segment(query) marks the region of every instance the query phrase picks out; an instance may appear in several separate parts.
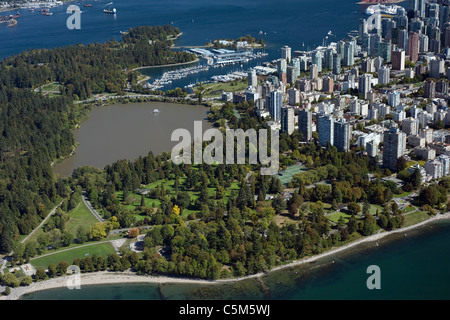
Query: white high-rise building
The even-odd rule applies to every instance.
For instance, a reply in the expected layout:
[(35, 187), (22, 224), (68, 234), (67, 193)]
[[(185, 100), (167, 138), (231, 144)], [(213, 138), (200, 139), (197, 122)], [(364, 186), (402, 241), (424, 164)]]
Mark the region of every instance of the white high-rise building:
[(367, 95), (368, 93), (371, 89), (371, 83), (372, 75), (367, 73), (365, 74), (360, 75), (359, 80), (359, 84), (358, 82), (359, 88), (359, 93), (364, 97), (362, 98), (367, 99)]
[(291, 60), (291, 48), (288, 46), (284, 46), (281, 50), (281, 58), (286, 60), (290, 62)]
[(378, 71), (378, 84), (388, 84), (390, 81), (390, 67), (386, 66), (382, 66), (384, 67), (380, 67)]
[(394, 108), (398, 106), (400, 103), (400, 92), (396, 91), (392, 91), (388, 93), (388, 105), (394, 107)]
[(294, 116), (294, 109), (291, 107), (283, 107), (281, 110), (281, 131), (286, 133), (290, 135), (294, 132), (294, 125), (295, 121)]
[(257, 85), (257, 77), (256, 70), (252, 69), (248, 72), (248, 86), (255, 87), (256, 89)]

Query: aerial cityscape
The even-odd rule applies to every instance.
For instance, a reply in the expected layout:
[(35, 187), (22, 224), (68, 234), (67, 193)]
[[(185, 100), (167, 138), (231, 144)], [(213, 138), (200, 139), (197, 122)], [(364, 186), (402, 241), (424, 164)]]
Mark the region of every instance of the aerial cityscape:
[[(126, 1), (22, 1), (0, 1), (0, 33), (5, 42), (0, 55), (0, 300), (114, 300), (262, 300), (261, 305), (221, 309), (224, 314), (240, 313), (270, 315), (269, 301), (321, 299), (449, 299), (448, 250), (450, 219), (450, 0), (370, 1), (345, 0), (345, 23), (327, 24), (334, 15), (330, 0), (320, 12), (320, 1), (297, 0), (308, 22), (289, 34), (278, 21), (252, 17), (247, 21), (219, 21), (226, 9), (211, 4), (211, 20), (194, 13), (207, 3), (202, 0), (185, 10), (178, 1), (161, 8), (160, 20), (139, 16), (135, 6), (146, 8), (144, 0), (129, 5)], [(229, 18), (252, 10), (271, 15), (267, 7), (237, 2)], [(181, 315), (214, 311), (186, 306), (176, 310)], [(36, 42), (27, 40), (31, 29), (49, 33)], [(68, 19), (82, 19), (71, 30)], [(263, 172), (277, 165), (276, 174)], [(291, 12), (284, 7), (282, 20)]]

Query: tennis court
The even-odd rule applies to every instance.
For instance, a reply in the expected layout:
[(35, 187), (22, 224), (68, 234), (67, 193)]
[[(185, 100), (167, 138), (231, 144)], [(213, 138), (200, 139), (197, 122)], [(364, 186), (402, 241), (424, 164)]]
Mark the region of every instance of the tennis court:
[(305, 171), (309, 170), (304, 166), (299, 164), (295, 164), (297, 165), (293, 165), (286, 168), (286, 170), (279, 172), (278, 177), (282, 183), (286, 185), (291, 181), (292, 181), (294, 175), (304, 171)]

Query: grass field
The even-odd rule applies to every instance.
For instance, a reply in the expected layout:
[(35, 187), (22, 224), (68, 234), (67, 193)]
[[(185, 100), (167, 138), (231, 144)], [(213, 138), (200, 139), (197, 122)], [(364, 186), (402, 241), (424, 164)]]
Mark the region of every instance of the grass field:
[(59, 83), (53, 82), (52, 83), (46, 84), (40, 87), (40, 89), (43, 95), (46, 95), (50, 97), (58, 96), (62, 95), (60, 93), (60, 89), (61, 85)]
[(415, 212), (414, 212), (404, 216), (405, 220), (404, 221), (404, 227), (410, 226), (418, 223), (428, 219), (430, 218), (430, 216), (427, 212), (423, 211), (417, 211)]
[(379, 214), (380, 213), (384, 212), (383, 211), (383, 207), (378, 205), (371, 204), (369, 209), (369, 213), (372, 215), (376, 215), (378, 209)]
[(352, 215), (347, 214), (343, 212), (337, 212), (337, 213), (330, 215), (328, 218), (332, 221), (336, 223), (339, 221), (340, 217), (344, 217), (346, 224), (351, 216)]
[(404, 208), (402, 211), (403, 214), (411, 212), (416, 210), (416, 208), (412, 206), (407, 206), (409, 207)]
[(69, 212), (70, 218), (66, 225), (66, 230), (76, 236), (77, 229), (81, 226), (87, 228), (94, 224), (98, 221), (84, 204), (81, 200), (79, 205), (74, 209)]
[(247, 79), (243, 79), (243, 80), (234, 81), (223, 83), (221, 82), (209, 84), (204, 84), (202, 85), (203, 89), (203, 95), (206, 96), (220, 96), (222, 93), (222, 91), (229, 92), (234, 92), (244, 90), (247, 88), (248, 84)]
[(398, 194), (394, 194), (393, 197), (395, 198), (399, 198), (407, 196), (412, 192), (403, 192), (403, 193), (396, 195)]
[(36, 268), (40, 268), (47, 269), (49, 264), (57, 264), (61, 261), (66, 261), (71, 265), (75, 258), (83, 258), (94, 255), (101, 256), (106, 258), (108, 254), (116, 253), (112, 245), (108, 242), (109, 243), (102, 243), (89, 245), (81, 247), (75, 248), (65, 251), (52, 254), (47, 256), (34, 259), (29, 262)]

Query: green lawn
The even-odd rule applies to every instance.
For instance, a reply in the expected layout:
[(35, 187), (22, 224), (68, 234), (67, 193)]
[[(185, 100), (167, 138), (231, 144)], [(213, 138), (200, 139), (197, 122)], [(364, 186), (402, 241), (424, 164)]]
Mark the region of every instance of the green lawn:
[(424, 211), (418, 211), (414, 212), (404, 216), (404, 224), (403, 226), (405, 227), (413, 225), (423, 221), (429, 219), (430, 217), (428, 213)]
[(70, 218), (66, 225), (66, 230), (75, 236), (80, 226), (87, 228), (94, 224), (98, 222), (98, 221), (84, 204), (82, 200), (77, 207), (69, 212)]
[(204, 96), (220, 96), (222, 91), (229, 92), (234, 92), (244, 90), (248, 87), (247, 79), (242, 79), (244, 80), (232, 81), (224, 83), (221, 82), (209, 84), (204, 84), (203, 87), (204, 91), (203, 92)]
[(345, 222), (349, 222), (348, 221), (351, 216), (352, 215), (347, 214), (343, 212), (338, 212), (334, 214), (333, 214), (327, 218), (330, 218), (328, 219), (336, 223), (339, 221), (340, 217), (344, 217), (345, 221)]
[(395, 198), (399, 198), (407, 196), (412, 192), (403, 192), (403, 193), (396, 195), (398, 194), (394, 194), (393, 197)]
[(416, 210), (416, 208), (412, 206), (407, 206), (409, 207), (404, 208), (402, 211), (403, 214), (411, 212)]
[(377, 209), (379, 213), (382, 213), (383, 211), (383, 207), (379, 205), (377, 205), (371, 204), (369, 209), (369, 213), (372, 215), (376, 215)]
[(60, 96), (60, 88), (62, 86), (58, 83), (48, 83), (50, 84), (46, 84), (40, 87), (40, 89), (43, 95), (48, 95), (49, 97)]
[(83, 258), (94, 255), (101, 256), (106, 258), (108, 254), (112, 254), (116, 252), (113, 247), (110, 243), (102, 243), (96, 244), (75, 248), (70, 250), (53, 254), (43, 257), (34, 259), (30, 261), (32, 265), (36, 268), (40, 268), (47, 269), (50, 263), (57, 264), (61, 261), (66, 261), (71, 265), (75, 258)]

